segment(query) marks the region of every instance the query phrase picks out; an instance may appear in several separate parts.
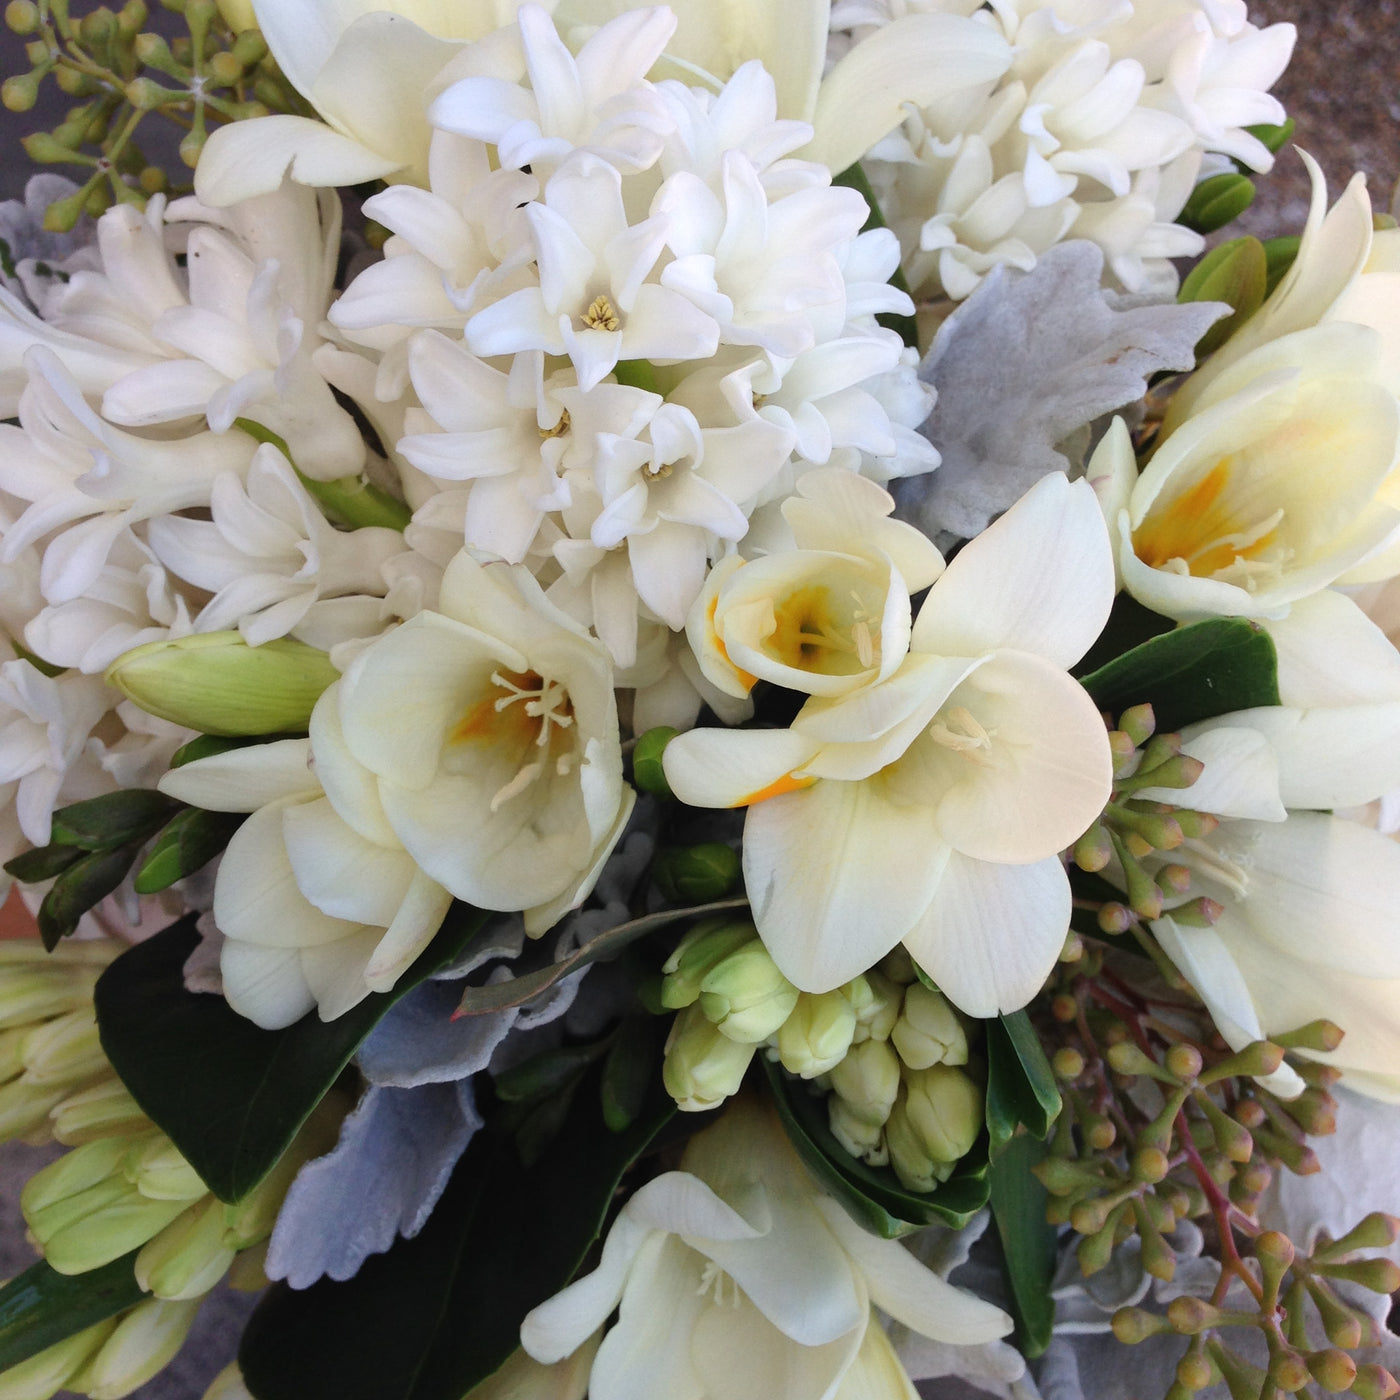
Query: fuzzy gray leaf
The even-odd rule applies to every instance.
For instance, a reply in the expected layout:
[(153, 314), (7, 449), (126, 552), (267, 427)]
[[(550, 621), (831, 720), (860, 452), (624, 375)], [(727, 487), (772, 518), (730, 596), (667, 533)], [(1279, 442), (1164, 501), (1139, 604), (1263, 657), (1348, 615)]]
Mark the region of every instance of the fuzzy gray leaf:
[(407, 1088), (464, 1079), (486, 1067), (495, 1048), (513, 1028), (520, 1014), (519, 1007), (453, 1020), (462, 991), (452, 982), (428, 981), (403, 998), (384, 1016), (358, 1051), (357, 1062), (370, 1084)]
[(936, 472), (891, 483), (900, 515), (942, 545), (977, 534), (1045, 475), (1075, 466), (1058, 448), (1098, 418), (1142, 399), (1152, 374), (1194, 367), (1194, 347), (1206, 328), (1230, 309), (1215, 303), (1159, 304), (1114, 310), (1101, 288), (1102, 252), (1095, 244), (1075, 240), (1052, 248), (1024, 275), (1000, 265), (943, 326), (919, 373), (937, 387), (937, 404), (922, 431), (942, 453), (942, 465)]

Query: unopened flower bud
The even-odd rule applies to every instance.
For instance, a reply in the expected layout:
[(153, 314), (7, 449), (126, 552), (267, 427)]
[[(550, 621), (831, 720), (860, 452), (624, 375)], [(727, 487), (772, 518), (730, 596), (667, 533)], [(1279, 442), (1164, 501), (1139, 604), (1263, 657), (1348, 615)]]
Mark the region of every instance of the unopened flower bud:
[(801, 993), (792, 1012), (778, 1031), (777, 1046), (781, 1063), (791, 1073), (808, 1080), (830, 1071), (843, 1059), (852, 1046), (856, 1023), (855, 1012), (844, 995), (839, 990), (819, 994)]
[(872, 969), (843, 986), (842, 990), (856, 1015), (855, 1042), (860, 1043), (868, 1039), (887, 1041), (899, 1016), (905, 988), (877, 970)]
[(67, 1383), (79, 1375), (89, 1360), (113, 1333), (118, 1325), (117, 1319), (113, 1317), (88, 1327), (41, 1351), (0, 1374), (0, 1400), (49, 1400), (57, 1391), (69, 1388)]
[(31, 1025), (91, 1005), (92, 992), (98, 973), (93, 969), (56, 965), (37, 969), (7, 969), (0, 981), (0, 1030)]
[(662, 797), (669, 797), (673, 795), (664, 771), (663, 758), (665, 749), (678, 731), (668, 726), (658, 726), (644, 732), (637, 739), (633, 749), (633, 784), (641, 791)]
[(728, 1038), (744, 1044), (759, 1044), (778, 1031), (795, 1007), (800, 993), (777, 968), (763, 943), (756, 938), (717, 963), (702, 980), (699, 1005), (706, 1017)]
[(100, 1043), (94, 1010), (90, 1005), (48, 1022), (30, 1032), (24, 1048), (25, 1077), (35, 1086), (86, 1083), (108, 1071), (109, 1065)]
[(903, 1062), (911, 1069), (924, 1069), (936, 1064), (961, 1065), (967, 1063), (968, 1047), (965, 1031), (957, 1015), (942, 993), (917, 982), (906, 990), (903, 1007), (890, 1037)]
[(256, 28), (257, 23), (251, 0), (218, 0), (218, 9), (229, 26), (235, 33)]
[(653, 868), (653, 878), (657, 887), (668, 900), (684, 903), (704, 903), (723, 898), (738, 882), (741, 872), (740, 857), (732, 847), (723, 842), (707, 842), (688, 847), (667, 848), (658, 853)]
[(241, 1371), (236, 1362), (233, 1362), (218, 1374), (204, 1394), (202, 1400), (254, 1400), (244, 1381)]
[(854, 1113), (846, 1102), (835, 1094), (828, 1098), (828, 1124), (832, 1134), (844, 1150), (854, 1158), (867, 1160), (880, 1151), (883, 1134), (883, 1124), (874, 1125), (864, 1121)]
[(847, 1115), (877, 1130), (887, 1119), (897, 1096), (901, 1080), (899, 1057), (887, 1041), (867, 1040), (851, 1047), (849, 1053), (831, 1070), (831, 1086), (835, 1096), (844, 1104)]
[(111, 1138), (90, 1143), (72, 1150), (34, 1174), (22, 1189), (20, 1200), (21, 1210), (32, 1231), (37, 1216), (109, 1179), (119, 1179), (119, 1172), (130, 1144), (125, 1138)]
[(339, 675), (326, 653), (285, 636), (253, 648), (236, 632), (212, 632), (149, 643), (122, 654), (108, 669), (104, 679), (146, 712), (207, 734), (230, 736), (260, 735), (285, 731), (306, 732), (315, 702)]
[(229, 1269), (237, 1250), (226, 1242), (225, 1206), (222, 1202), (210, 1195), (186, 1209), (142, 1248), (135, 1262), (135, 1278), (144, 1290), (166, 1300), (187, 1300), (201, 1297), (216, 1285)]
[(704, 978), (721, 961), (758, 936), (753, 923), (711, 919), (703, 921), (687, 931), (663, 966), (664, 979), (661, 996), (662, 1007), (677, 1009), (688, 1006), (698, 998)]
[(143, 1196), (149, 1199), (187, 1202), (204, 1196), (209, 1189), (171, 1141), (163, 1134), (157, 1134), (128, 1157), (124, 1167), (127, 1178)]
[(929, 1154), (906, 1112), (905, 1098), (902, 1094), (892, 1109), (884, 1130), (890, 1163), (901, 1183), (908, 1190), (924, 1193), (931, 1191), (951, 1173), (950, 1164), (937, 1161)]
[(120, 1080), (112, 1075), (102, 1081), (62, 1100), (52, 1111), (51, 1118), (53, 1136), (59, 1142), (69, 1146), (77, 1146), (102, 1138), (133, 1134), (150, 1128), (150, 1122)]
[(664, 1054), (663, 1083), (682, 1111), (705, 1111), (718, 1105), (738, 1090), (756, 1047), (731, 1040), (710, 1023), (698, 1006), (689, 1006), (678, 1014), (667, 1040)]
[(145, 1244), (182, 1212), (185, 1203), (149, 1200), (124, 1183), (110, 1180), (71, 1201), (75, 1219), (49, 1234), (54, 1211), (29, 1222), (32, 1230), (43, 1242), (46, 1261), (58, 1272), (66, 1274), (85, 1273), (101, 1267)]
[(151, 1299), (141, 1302), (125, 1314), (76, 1382), (91, 1400), (119, 1400), (154, 1376), (170, 1362), (183, 1344), (200, 1305), (200, 1300), (177, 1302)]
[(935, 1066), (906, 1073), (904, 1103), (909, 1120), (929, 1154), (937, 1161), (951, 1163), (961, 1159), (971, 1148), (983, 1126), (983, 1090), (963, 1071), (946, 1065)]

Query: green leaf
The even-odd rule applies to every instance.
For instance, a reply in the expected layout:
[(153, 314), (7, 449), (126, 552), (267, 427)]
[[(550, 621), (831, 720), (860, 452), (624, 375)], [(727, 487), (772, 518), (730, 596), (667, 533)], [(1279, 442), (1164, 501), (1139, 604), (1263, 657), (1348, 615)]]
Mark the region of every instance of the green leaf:
[(1209, 234), (1227, 225), (1249, 208), (1255, 197), (1255, 185), (1247, 176), (1234, 172), (1226, 172), (1208, 178), (1196, 185), (1190, 197), (1175, 221), (1200, 234)]
[[(1184, 281), (1178, 295), (1178, 302), (1224, 302), (1233, 308), (1234, 313), (1208, 328), (1195, 348), (1198, 361), (1225, 343), (1261, 306), (1268, 291), (1268, 260), (1265, 246), (1256, 238), (1245, 236), (1217, 246), (1198, 263)], [(1216, 178), (1224, 180), (1242, 180), (1252, 194), (1253, 184), (1242, 177), (1227, 174)]]
[(1020, 1010), (985, 1022), (988, 1071), (986, 1118), (993, 1154), (1014, 1135), (1018, 1124), (1023, 1124), (1034, 1137), (1042, 1140), (1061, 1110), (1062, 1102), (1050, 1063), (1025, 1010)]
[(129, 872), (139, 852), (139, 842), (113, 849), (99, 849), (84, 854), (59, 875), (41, 903), (36, 920), (40, 935), (46, 949), (51, 952), (61, 939), (73, 933), (83, 915), (118, 887)]
[(1108, 622), (1091, 648), (1073, 669), (1073, 674), (1080, 677), (1090, 674), (1130, 650), (1155, 637), (1173, 631), (1176, 625), (1175, 621), (1149, 609), (1125, 591), (1118, 594), (1113, 603)]
[(477, 1134), (421, 1234), (367, 1260), (353, 1279), (341, 1283), (325, 1280), (298, 1292), (278, 1284), (266, 1294), (244, 1332), (239, 1359), (245, 1382), (257, 1400), (456, 1400), (494, 1372), (518, 1346), (523, 1315), (570, 1282), (598, 1235), (622, 1176), (674, 1114), (674, 1105), (657, 1084), (643, 1116), (624, 1134), (611, 1133), (599, 1117), (596, 1092), (580, 1092), (550, 1149), (529, 1167), (523, 1165), (510, 1138), (488, 1130)]
[(981, 1135), (969, 1154), (958, 1163), (949, 1179), (927, 1195), (908, 1191), (890, 1168), (869, 1166), (847, 1154), (828, 1129), (825, 1096), (810, 1095), (802, 1082), (789, 1080), (779, 1065), (760, 1055), (782, 1121), (796, 1150), (813, 1174), (859, 1224), (883, 1238), (893, 1239), (929, 1224), (944, 1223), (961, 1229), (988, 1201), (986, 1134)]
[[(888, 227), (868, 178), (861, 165), (856, 163), (832, 177), (832, 184), (854, 189), (866, 200), (870, 213), (861, 231)], [(880, 325), (899, 334), (907, 347), (919, 348), (917, 318), (893, 313), (881, 313), (875, 318)], [(910, 287), (902, 269), (897, 267), (889, 279), (890, 284), (910, 296)]]
[(51, 842), (57, 845), (75, 846), (89, 851), (101, 851), (146, 839), (180, 810), (182, 803), (157, 791), (145, 789), (130, 789), (115, 792), (65, 807), (53, 814)]
[(636, 1121), (644, 1106), (648, 1085), (658, 1058), (655, 1043), (655, 1019), (650, 1015), (630, 1016), (621, 1023), (604, 1063), (600, 1091), (604, 1120), (613, 1132), (622, 1132)]
[(1276, 651), (1270, 637), (1254, 623), (1241, 619), (1210, 619), (1150, 639), (1080, 679), (1098, 706), (1114, 714), (1145, 701), (1153, 705), (1159, 732), (1174, 731), (1198, 721), (1239, 710), (1279, 704)]
[(117, 957), (97, 982), (95, 1000), (103, 1049), (143, 1111), (166, 1133), (215, 1194), (227, 1202), (236, 1202), (252, 1191), (277, 1162), (300, 1127), (381, 1017), (408, 991), (459, 957), (485, 918), (470, 906), (455, 904), (436, 937), (390, 992), (372, 995), (343, 1016), (323, 1023), (314, 1011), (285, 1030), (265, 1031), (236, 1013), (222, 997), (187, 992), (183, 982), (183, 964), (200, 941), (191, 915)]
[(1050, 1343), (1054, 1314), (1051, 1286), (1056, 1262), (1057, 1232), (1046, 1220), (1047, 1191), (1030, 1170), (1045, 1154), (1045, 1144), (1024, 1132), (1013, 1137), (992, 1155), (990, 1175), (990, 1205), (1003, 1248), (1003, 1268), (1010, 1292), (1016, 1324), (1016, 1346), (1028, 1357), (1040, 1356)]
[(484, 1014), (523, 1005), (576, 969), (617, 951), (647, 934), (673, 923), (714, 913), (749, 908), (748, 898), (737, 897), (688, 908), (668, 909), (616, 926), (592, 939), (567, 958), (535, 972), (485, 986), (466, 988), (456, 1015)]
[(138, 894), (152, 894), (167, 889), (177, 881), (197, 871), (225, 849), (233, 834), (246, 818), (244, 814), (216, 812), (197, 808), (188, 808), (176, 816), (159, 836), (135, 878), (134, 887)]
[(58, 1273), (42, 1259), (0, 1289), (0, 1373), (8, 1370), (51, 1346), (138, 1303), (145, 1296), (134, 1277), (134, 1263), (138, 1250), (90, 1272), (71, 1276)]

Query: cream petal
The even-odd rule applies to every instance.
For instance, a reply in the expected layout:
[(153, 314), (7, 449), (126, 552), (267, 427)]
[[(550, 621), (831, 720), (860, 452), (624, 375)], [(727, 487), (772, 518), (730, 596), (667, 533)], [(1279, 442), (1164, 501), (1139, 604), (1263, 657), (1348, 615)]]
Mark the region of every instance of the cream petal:
[(301, 970), (301, 952), (295, 948), (271, 948), (229, 939), (223, 943), (220, 955), (220, 972), (223, 996), (236, 1012), (266, 1030), (280, 1030), (298, 1021), (315, 1006), (316, 1000)]
[(1115, 592), (1112, 552), (1094, 491), (1088, 482), (1072, 483), (1055, 472), (1040, 481), (991, 526), (964, 546), (931, 590), (914, 625), (911, 646), (915, 651), (957, 656), (976, 656), (993, 649), (1010, 648), (1043, 656), (1065, 669), (1081, 658), (1103, 630)]
[(927, 810), (896, 806), (884, 798), (877, 780), (846, 782), (821, 780), (808, 790), (777, 796), (750, 808), (743, 841), (743, 869), (756, 925), (778, 968), (801, 990), (820, 993), (831, 990), (872, 967), (914, 925), (933, 898), (950, 853), (937, 836)]
[(380, 927), (358, 928), (336, 944), (304, 949), (301, 956), (302, 971), (317, 1002), (318, 1015), (322, 1021), (330, 1021), (344, 1014), (365, 999), (371, 993), (364, 976), (365, 969), (382, 936)]
[(399, 843), (383, 811), (375, 775), (354, 757), (346, 743), (340, 719), (338, 684), (333, 684), (322, 695), (313, 709), (309, 729), (310, 748), (315, 757), (315, 776), (340, 818), (366, 840), (390, 849), (399, 849)]
[(1146, 788), (1135, 794), (1139, 800), (1168, 803), (1219, 816), (1281, 822), (1286, 818), (1285, 804), (1279, 798), (1279, 766), (1269, 742), (1247, 716), (1255, 712), (1243, 712), (1193, 726), (1183, 731), (1183, 753), (1206, 764), (1201, 776), (1188, 789)]
[(1069, 926), (1072, 892), (1058, 855), (1029, 865), (993, 864), (953, 853), (925, 914), (903, 938), (906, 949), (959, 1009), (971, 1016), (988, 1018), (1024, 1007), (1040, 989), (1062, 950)]
[(451, 894), (420, 871), (415, 871), (407, 891), (364, 971), (365, 982), (372, 992), (388, 991), (432, 940), (440, 927), (452, 903)]
[(310, 743), (303, 739), (286, 739), (264, 744), (252, 744), (168, 770), (157, 783), (160, 791), (190, 805), (219, 812), (253, 812), (278, 800), (320, 797), (322, 787), (310, 768)]
[(341, 820), (325, 797), (288, 808), (283, 816), (283, 833), (288, 856), (301, 893), (323, 913), (354, 923), (387, 927), (394, 919), (415, 875), (413, 859), (401, 849), (389, 849), (366, 840)]
[(680, 801), (696, 807), (737, 807), (765, 800), (769, 789), (784, 791), (801, 784), (792, 774), (818, 752), (818, 744), (790, 730), (733, 730), (721, 728), (701, 728), (676, 737), (666, 748), (663, 761), (667, 780)]

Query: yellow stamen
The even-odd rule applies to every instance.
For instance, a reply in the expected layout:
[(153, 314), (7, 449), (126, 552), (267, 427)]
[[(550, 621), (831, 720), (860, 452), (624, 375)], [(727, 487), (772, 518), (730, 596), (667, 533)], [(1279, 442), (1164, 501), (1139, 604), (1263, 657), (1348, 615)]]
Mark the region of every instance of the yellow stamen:
[(620, 319), (607, 296), (599, 295), (589, 307), (583, 318), (585, 326), (592, 329), (600, 329), (615, 333), (620, 327)]

